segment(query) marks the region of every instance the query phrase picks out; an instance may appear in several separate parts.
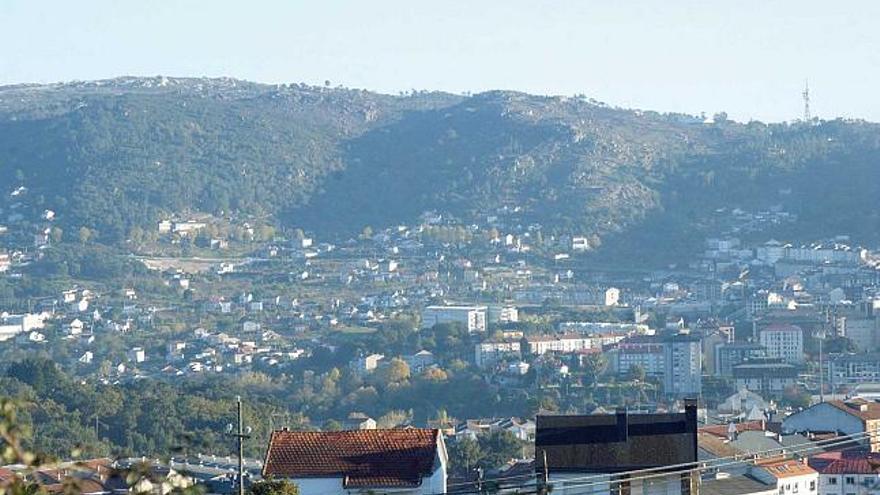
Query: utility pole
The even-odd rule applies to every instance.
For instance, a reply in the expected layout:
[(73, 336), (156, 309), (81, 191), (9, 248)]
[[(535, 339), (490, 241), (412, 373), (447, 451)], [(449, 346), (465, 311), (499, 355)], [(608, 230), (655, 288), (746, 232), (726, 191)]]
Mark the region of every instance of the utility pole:
[(820, 403), (824, 403), (824, 381), (823, 358), (823, 343), (825, 336), (824, 329), (820, 335), (819, 342), (819, 393)]
[(240, 396), (237, 396), (237, 420), (238, 424), (237, 433), (233, 433), (233, 426), (231, 423), (227, 425), (226, 432), (227, 436), (231, 436), (237, 438), (238, 456), (238, 475), (239, 479), (238, 488), (238, 495), (244, 495), (244, 469), (243, 446), (243, 440), (250, 437), (251, 427), (244, 428), (243, 424), (242, 407), (242, 401)]

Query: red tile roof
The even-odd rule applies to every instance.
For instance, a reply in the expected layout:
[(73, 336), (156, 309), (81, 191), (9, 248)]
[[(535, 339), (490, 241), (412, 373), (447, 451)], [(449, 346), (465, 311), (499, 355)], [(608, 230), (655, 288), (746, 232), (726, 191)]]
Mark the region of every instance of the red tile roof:
[(813, 474), (817, 472), (809, 466), (797, 460), (782, 460), (758, 461), (755, 465), (759, 468), (763, 469), (776, 478), (785, 478)]
[(846, 401), (832, 400), (827, 402), (835, 407), (853, 415), (863, 420), (876, 420), (880, 419), (880, 403), (869, 401), (862, 399), (852, 399)]
[(880, 455), (861, 449), (854, 449), (850, 450), (826, 452), (809, 457), (809, 465), (822, 474), (876, 474), (880, 473)]
[(434, 462), (440, 437), (437, 429), (407, 429), (341, 431), (335, 432), (274, 431), (269, 442), (262, 475), (279, 478), (342, 477), (345, 487), (385, 487), (418, 486), (424, 477), (430, 476), (434, 471)]
[[(727, 438), (728, 434), (729, 424), (721, 424), (715, 425), (704, 426), (699, 428), (699, 433), (711, 435), (722, 438)], [(747, 422), (735, 423), (736, 429), (739, 434), (745, 431), (765, 431), (765, 425), (763, 421), (757, 420)]]

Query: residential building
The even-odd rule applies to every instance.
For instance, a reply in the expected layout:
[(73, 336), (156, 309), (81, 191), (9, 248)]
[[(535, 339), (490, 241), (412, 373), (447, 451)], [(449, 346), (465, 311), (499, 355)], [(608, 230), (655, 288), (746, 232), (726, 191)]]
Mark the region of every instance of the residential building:
[(279, 430), (271, 434), (261, 475), (278, 479), (286, 479), (295, 483), (302, 494), (341, 495), (388, 493), (407, 495), (431, 495), (447, 492), (447, 454), (442, 436), (437, 429), (408, 429), (325, 432)]
[(521, 345), (519, 341), (502, 341), (500, 342), (484, 342), (475, 344), (475, 363), (478, 367), (483, 368), (491, 367), (500, 362), (509, 359), (521, 359)]
[(715, 372), (716, 376), (732, 377), (734, 367), (745, 362), (766, 357), (766, 350), (762, 345), (754, 343), (729, 343), (715, 347)]
[(371, 373), (376, 370), (380, 362), (384, 359), (385, 355), (373, 353), (369, 355), (360, 357), (351, 363), (350, 367), (355, 375), (362, 376)]
[[(535, 444), (536, 454), (535, 471), (541, 478), (546, 472), (554, 494), (570, 495), (578, 494), (661, 493), (670, 495), (697, 493), (698, 475), (680, 470), (684, 466), (697, 462), (697, 401), (687, 400), (684, 413), (650, 414), (628, 414), (624, 408), (612, 415), (604, 414), (580, 416), (538, 416)], [(671, 473), (649, 478), (620, 474), (639, 469), (658, 469), (664, 466), (677, 466)], [(590, 482), (583, 482), (584, 476), (592, 476)]]
[(845, 401), (833, 400), (816, 404), (804, 410), (794, 413), (783, 420), (782, 429), (783, 433), (833, 433), (857, 436), (858, 442), (868, 447), (871, 452), (880, 452), (880, 407), (880, 403), (859, 399), (852, 399)]
[(628, 338), (620, 342), (616, 346), (605, 353), (608, 357), (610, 371), (620, 375), (625, 375), (635, 366), (641, 367), (645, 371), (646, 375), (660, 377), (665, 373), (665, 361), (664, 346), (656, 336), (640, 336)]
[(819, 482), (818, 472), (800, 460), (790, 459), (770, 459), (757, 462), (748, 474), (762, 482), (776, 485), (778, 495), (817, 495)]
[(804, 362), (804, 332), (799, 326), (787, 324), (772, 324), (759, 330), (759, 343), (766, 348), (768, 357), (775, 358), (780, 358), (787, 363), (798, 364)]
[(776, 360), (767, 358), (762, 360), (754, 360), (734, 366), (732, 375), (737, 389), (745, 389), (749, 391), (764, 395), (781, 393), (788, 387), (795, 386), (797, 378), (797, 370), (793, 365)]
[(696, 397), (700, 395), (702, 390), (702, 351), (699, 336), (683, 333), (678, 333), (663, 337), (664, 365), (664, 394), (680, 398), (689, 397)]
[(866, 383), (880, 383), (880, 353), (873, 353), (846, 354), (828, 358), (824, 370), (832, 390), (842, 386), (851, 386)]
[(562, 335), (560, 336), (542, 336), (532, 337), (527, 340), (529, 353), (535, 355), (542, 355), (549, 352), (560, 353), (572, 353), (580, 351), (592, 349), (596, 346), (596, 340), (591, 337), (584, 337), (577, 335)]
[(378, 427), (376, 421), (363, 413), (357, 412), (352, 412), (342, 423), (344, 430), (374, 430)]
[(863, 449), (847, 449), (847, 450), (818, 453), (809, 457), (809, 466), (819, 473), (819, 494), (824, 495), (875, 495), (880, 492), (880, 457), (876, 454)]
[(518, 314), (518, 310), (515, 306), (505, 305), (491, 304), (487, 306), (488, 310), (487, 317), (489, 323), (498, 324), (515, 323), (519, 321)]
[(461, 323), (470, 332), (484, 332), (486, 329), (488, 308), (485, 306), (428, 306), (422, 310), (421, 328), (430, 328), (437, 324), (444, 323)]

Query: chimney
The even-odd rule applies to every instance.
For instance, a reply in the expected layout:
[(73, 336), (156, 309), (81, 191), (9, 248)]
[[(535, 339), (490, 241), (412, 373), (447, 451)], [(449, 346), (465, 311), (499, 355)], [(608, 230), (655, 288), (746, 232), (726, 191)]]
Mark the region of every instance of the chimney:
[(695, 398), (685, 398), (684, 400), (685, 412), (686, 416), (687, 414), (688, 421), (693, 421), (695, 425), (697, 421), (698, 400)]

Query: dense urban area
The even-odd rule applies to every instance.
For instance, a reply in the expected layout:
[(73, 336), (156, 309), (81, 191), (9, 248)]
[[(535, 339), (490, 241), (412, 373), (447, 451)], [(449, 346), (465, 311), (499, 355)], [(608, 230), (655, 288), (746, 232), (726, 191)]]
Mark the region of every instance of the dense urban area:
[[(142, 146), (114, 155), (105, 148), (106, 111), (122, 121), (142, 103), (155, 106), (164, 86), (184, 83), (158, 79), (110, 82), (124, 89), (138, 83), (131, 99), (101, 100), (100, 84), (55, 88), (12, 87), (0, 92), (1, 126), (14, 137), (1, 142), (0, 218), (0, 335), (5, 443), (13, 410), (23, 449), (48, 456), (43, 468), (27, 474), (52, 493), (63, 491), (65, 476), (78, 480), (86, 494), (128, 493), (118, 470), (139, 467), (150, 472), (136, 491), (202, 490), (231, 494), (239, 487), (239, 439), (246, 481), (256, 495), (303, 493), (537, 493), (880, 494), (880, 256), (877, 252), (877, 219), (875, 170), (854, 197), (831, 199), (815, 194), (806, 177), (835, 140), (873, 132), (861, 123), (804, 121), (774, 131), (708, 117), (647, 116), (579, 98), (576, 103), (517, 95), (474, 96), (504, 100), (515, 124), (483, 139), (505, 140), (496, 168), (511, 167), (516, 191), (478, 190), (468, 164), (455, 187), (446, 171), (436, 171), (437, 197), (415, 200), (400, 192), (407, 180), (368, 168), (321, 180), (341, 182), (282, 212), (265, 206), (288, 192), (246, 176), (247, 166), (222, 180), (198, 177), (215, 202), (198, 202), (183, 185), (178, 198), (164, 203), (150, 175), (188, 143), (172, 128), (154, 130), (168, 150), (144, 162)], [(663, 186), (629, 182), (626, 169), (587, 171), (574, 192), (552, 185), (562, 165), (548, 166), (545, 182), (529, 176), (543, 161), (569, 163), (575, 151), (553, 147), (522, 119), (564, 125), (566, 104), (594, 116), (563, 132), (568, 143), (591, 140), (590, 167), (604, 156), (662, 170), (680, 150), (637, 144), (596, 124), (611, 115), (650, 127), (674, 121), (681, 142), (786, 135), (788, 150), (820, 145), (810, 156), (772, 164), (787, 148), (771, 141), (766, 155), (743, 143), (726, 158), (705, 150), (685, 160), (688, 172), (664, 172)], [(60, 115), (98, 137), (36, 155), (65, 177), (53, 177), (27, 168), (14, 140), (30, 130), (19, 121), (24, 107), (41, 117)], [(456, 120), (484, 103), (463, 97), (413, 92), (388, 101), (453, 115), (440, 140), (474, 140), (452, 134), (477, 131)], [(329, 86), (261, 89), (280, 99), (320, 98), (319, 107), (353, 95)], [(355, 137), (364, 163), (378, 164), (384, 151), (418, 161), (419, 153), (385, 143), (378, 137)], [(773, 192), (761, 200), (725, 198), (718, 190), (740, 191), (739, 173)], [(151, 169), (133, 182), (109, 175), (100, 160)], [(441, 142), (426, 153), (447, 154), (451, 164), (484, 152)], [(713, 158), (741, 165), (744, 156), (776, 171), (709, 170)], [(181, 99), (221, 100), (229, 81), (205, 81), (207, 97), (183, 88)], [(8, 452), (0, 481), (25, 476), (26, 466)], [(587, 193), (585, 221), (559, 205)], [(383, 121), (370, 100), (357, 125)], [(321, 136), (315, 136), (305, 161), (323, 159)], [(60, 150), (85, 157), (71, 165)], [(863, 211), (836, 209), (862, 200)], [(100, 105), (100, 116), (76, 116)], [(534, 191), (516, 180), (541, 182)], [(787, 188), (784, 173), (799, 174)], [(859, 168), (879, 156), (856, 159)], [(247, 153), (229, 146), (222, 153)]]

